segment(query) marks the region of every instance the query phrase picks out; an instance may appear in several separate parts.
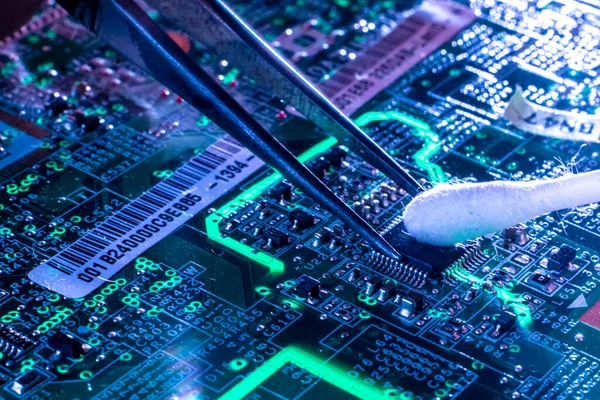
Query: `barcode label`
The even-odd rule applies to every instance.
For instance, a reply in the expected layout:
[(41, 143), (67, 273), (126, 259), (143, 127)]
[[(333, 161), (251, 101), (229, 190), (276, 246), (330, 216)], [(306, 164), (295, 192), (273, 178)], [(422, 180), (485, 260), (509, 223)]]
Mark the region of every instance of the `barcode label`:
[(319, 83), (319, 88), (345, 115), (350, 115), (397, 79), (407, 71), (442, 45), (475, 20), (475, 15), (467, 6), (443, 1), (426, 1), (411, 15), (397, 26), (393, 31), (367, 50), (362, 53), (354, 60), (343, 66), (330, 78)]
[(176, 170), (173, 175), (159, 183), (67, 248), (30, 272), (29, 278), (41, 285), (70, 298), (83, 297), (91, 292), (145, 251), (169, 234), (211, 203), (265, 164), (232, 138), (228, 137), (217, 142)]

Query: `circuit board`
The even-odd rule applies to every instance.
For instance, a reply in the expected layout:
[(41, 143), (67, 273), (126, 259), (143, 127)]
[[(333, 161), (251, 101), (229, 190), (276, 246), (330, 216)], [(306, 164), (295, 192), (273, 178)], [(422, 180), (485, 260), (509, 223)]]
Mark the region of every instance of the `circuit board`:
[[(0, 44), (0, 398), (5, 399), (453, 399), (600, 399), (600, 215), (593, 206), (553, 213), (455, 247), (441, 248), (418, 243), (403, 231), (402, 211), (411, 198), (404, 190), (260, 86), (252, 78), (195, 41), (146, 4), (145, 9), (193, 59), (213, 75), (261, 123), (401, 253), (400, 261), (386, 258), (188, 104), (72, 20), (56, 5), (46, 5), (26, 27)], [(591, 0), (473, 0), (469, 2), (365, 0), (234, 0), (229, 5), (427, 188), (446, 182), (538, 179), (597, 169), (600, 147), (591, 135), (588, 143), (558, 136), (594, 133), (595, 126), (548, 119), (537, 131), (531, 119), (518, 122), (504, 112), (519, 94), (531, 108), (593, 116), (598, 112), (598, 72), (600, 68), (600, 5)]]

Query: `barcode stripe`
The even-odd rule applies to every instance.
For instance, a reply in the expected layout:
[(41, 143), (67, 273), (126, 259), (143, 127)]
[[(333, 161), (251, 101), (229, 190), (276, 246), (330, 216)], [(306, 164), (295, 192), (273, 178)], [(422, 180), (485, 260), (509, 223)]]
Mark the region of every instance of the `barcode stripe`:
[(350, 115), (381, 91), (386, 88), (423, 58), (448, 40), (474, 20), (475, 16), (471, 10), (464, 6), (452, 3), (435, 3), (424, 2), (412, 15), (397, 25), (395, 29), (378, 42), (361, 53), (354, 59), (337, 70), (330, 78), (319, 83), (320, 90), (345, 114)]
[(170, 177), (162, 181), (108, 219), (86, 235), (52, 258), (47, 264), (56, 269), (68, 275), (72, 274), (112, 244), (130, 232), (140, 228), (146, 220), (211, 173), (230, 158), (244, 149), (237, 141), (226, 138), (214, 144), (202, 153), (195, 156), (188, 162), (180, 168)]

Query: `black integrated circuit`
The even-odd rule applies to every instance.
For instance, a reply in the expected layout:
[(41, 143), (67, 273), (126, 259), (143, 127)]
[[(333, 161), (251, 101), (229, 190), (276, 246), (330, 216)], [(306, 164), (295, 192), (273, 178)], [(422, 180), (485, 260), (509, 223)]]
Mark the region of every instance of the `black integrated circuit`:
[(415, 239), (407, 233), (403, 222), (401, 222), (387, 232), (384, 237), (402, 256), (402, 262), (415, 266), (432, 278), (436, 278), (440, 276), (444, 270), (460, 260), (464, 256), (468, 253), (464, 247), (453, 246), (443, 247), (420, 242)]
[[(432, 279), (439, 279), (449, 267), (462, 266), (469, 262), (468, 257), (475, 249), (459, 246), (443, 247), (419, 242), (407, 233), (403, 222), (399, 222), (394, 226), (389, 228), (383, 236), (397, 251), (401, 255), (400, 259), (395, 260), (375, 251), (371, 252), (366, 261), (370, 267), (386, 276), (411, 285), (420, 287)], [(481, 260), (470, 260), (477, 263)]]

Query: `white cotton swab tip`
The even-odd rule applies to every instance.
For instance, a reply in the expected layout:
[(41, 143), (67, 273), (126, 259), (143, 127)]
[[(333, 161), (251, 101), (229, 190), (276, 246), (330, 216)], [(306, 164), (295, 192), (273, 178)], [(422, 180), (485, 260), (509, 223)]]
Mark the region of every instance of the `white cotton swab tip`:
[(436, 245), (447, 246), (489, 234), (531, 219), (548, 212), (590, 204), (600, 201), (600, 170), (573, 175), (566, 175), (559, 178), (524, 182), (508, 181), (497, 181), (482, 183), (440, 184), (432, 189), (417, 196), (407, 206), (404, 213), (404, 224), (409, 234), (419, 241)]

